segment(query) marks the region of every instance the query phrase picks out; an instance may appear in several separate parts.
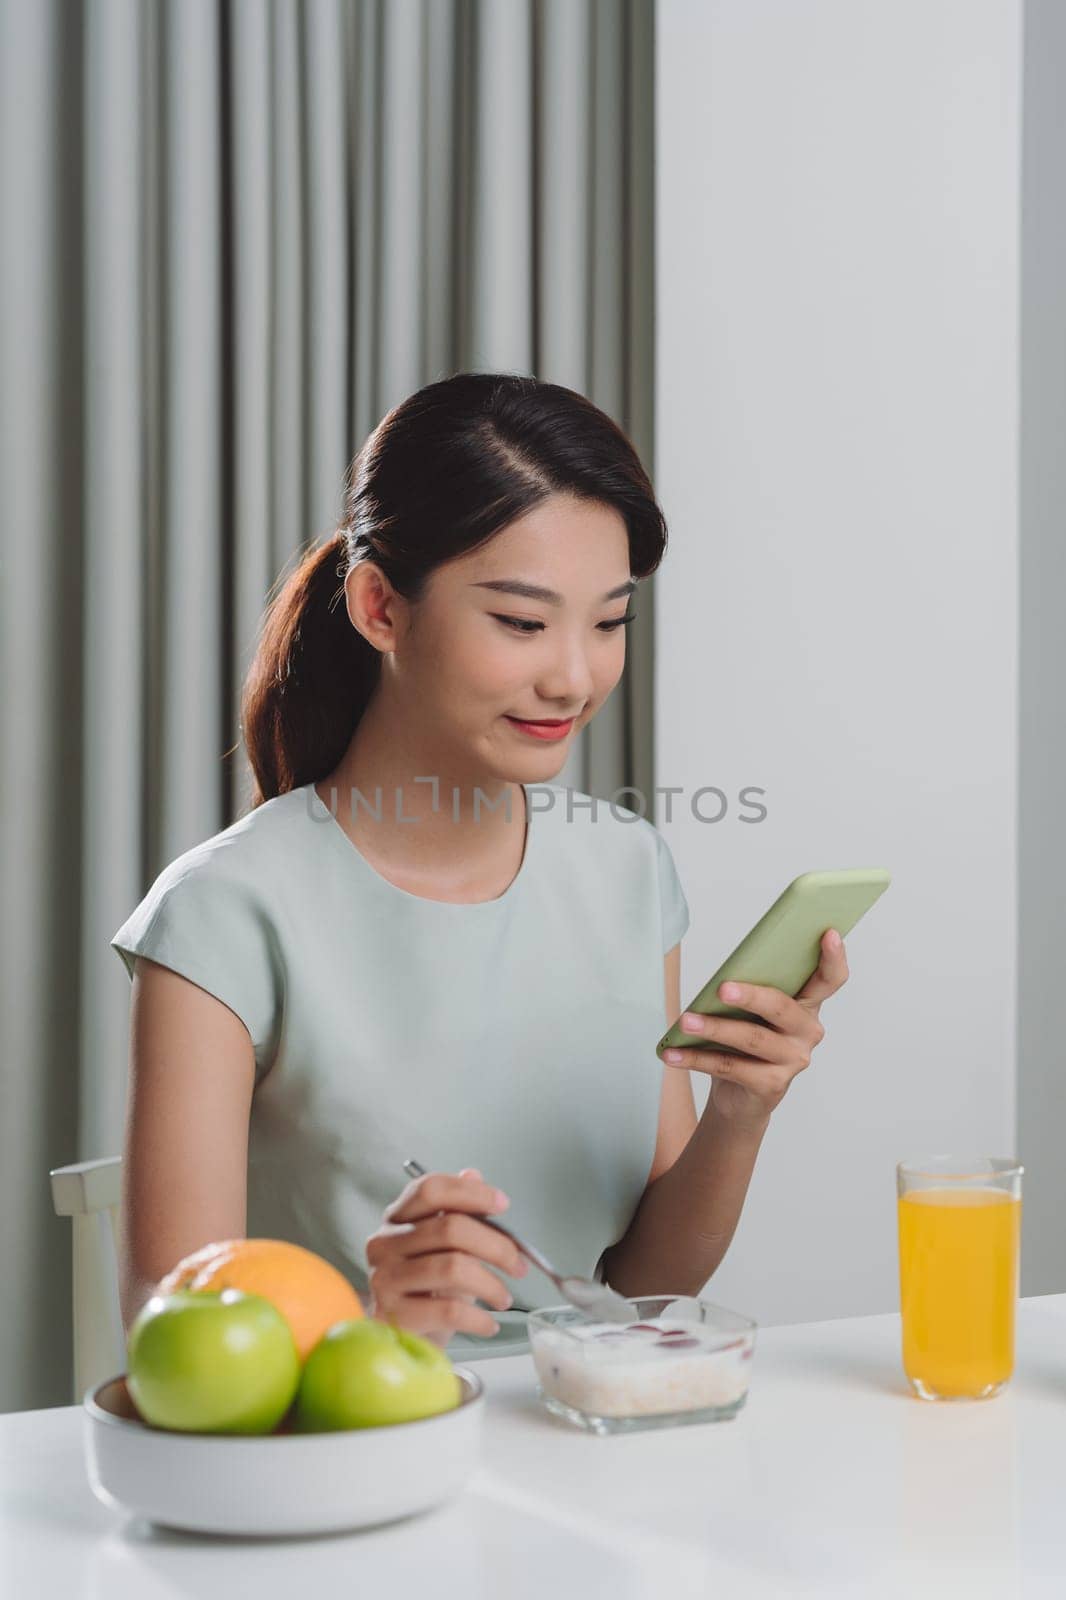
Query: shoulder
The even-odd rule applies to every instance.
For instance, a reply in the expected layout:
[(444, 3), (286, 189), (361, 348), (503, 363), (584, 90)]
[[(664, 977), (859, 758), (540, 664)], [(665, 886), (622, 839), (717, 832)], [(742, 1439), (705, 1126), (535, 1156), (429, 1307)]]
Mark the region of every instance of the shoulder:
[(246, 1023), (262, 1066), (271, 1040), (276, 1036), (285, 984), (285, 875), (300, 868), (286, 845), (305, 836), (293, 822), (303, 798), (299, 790), (256, 808), (225, 829), (179, 854), (162, 871), (110, 941), (132, 979), (137, 956), (144, 956), (183, 975), (227, 1004)]
[(213, 873), (234, 878), (258, 876), (276, 860), (278, 847), (291, 847), (301, 833), (302, 814), (305, 804), (305, 789), (297, 789), (263, 803), (217, 833), (187, 849), (170, 863), (161, 875), (178, 880), (192, 873)]
[[(649, 916), (659, 924), (660, 947), (665, 954), (679, 942), (691, 923), (690, 911), (670, 847), (660, 830), (648, 819), (611, 797), (602, 798), (560, 785), (544, 784), (530, 787), (532, 805), (545, 815), (537, 819), (553, 837), (553, 853), (572, 892), (581, 883), (590, 899), (594, 898), (614, 924), (631, 928)], [(534, 798), (534, 790), (544, 790), (544, 798)]]
[(301, 836), (300, 813), (303, 803), (303, 790), (295, 790), (266, 802), (243, 815), (230, 825), (179, 854), (161, 870), (148, 893), (162, 898), (182, 885), (218, 883), (267, 895), (278, 868)]
[[(556, 784), (543, 783), (530, 785), (532, 807), (538, 816), (543, 813), (548, 829), (568, 840), (572, 848), (586, 855), (591, 852), (616, 862), (629, 861), (640, 857), (654, 866), (667, 845), (655, 825), (642, 815), (611, 797), (594, 796), (571, 787)], [(631, 796), (635, 791), (627, 788), (618, 792)]]
[(250, 940), (262, 945), (277, 942), (278, 907), (284, 900), (285, 875), (298, 868), (291, 848), (303, 836), (298, 812), (303, 803), (303, 792), (298, 790), (265, 802), (217, 833), (178, 854), (160, 872), (111, 941), (132, 967), (132, 954), (162, 947), (163, 941), (181, 941), (192, 948), (197, 941), (205, 952), (217, 953), (232, 939), (246, 948)]

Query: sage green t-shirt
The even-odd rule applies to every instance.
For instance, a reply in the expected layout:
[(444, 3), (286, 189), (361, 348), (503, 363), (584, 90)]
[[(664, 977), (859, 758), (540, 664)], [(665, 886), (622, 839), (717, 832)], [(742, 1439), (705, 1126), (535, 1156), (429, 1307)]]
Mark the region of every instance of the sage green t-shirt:
[[(410, 1181), (401, 1164), (410, 1157), (432, 1172), (474, 1167), (512, 1199), (501, 1219), (543, 1251), (561, 1274), (593, 1275), (602, 1252), (623, 1234), (642, 1194), (653, 1156), (663, 1068), (654, 1049), (666, 1025), (662, 958), (689, 927), (689, 910), (668, 845), (654, 826), (631, 810), (555, 784), (525, 785), (528, 820), (522, 866), (504, 893), (491, 901), (461, 904), (424, 899), (391, 884), (371, 866), (309, 783), (264, 804), (167, 865), (111, 941), (131, 975), (138, 953), (171, 968), (224, 1002), (245, 1024), (254, 1046), (256, 1068), (249, 1127), (247, 1234), (302, 1243), (335, 1264), (368, 1302), (367, 1238), (382, 1225), (384, 1209)], [(525, 1279), (504, 1278), (515, 1302), (493, 1338), (458, 1333), (446, 1348), (462, 1359), (526, 1349), (525, 1314), (561, 1300), (553, 1283), (532, 1266)]]

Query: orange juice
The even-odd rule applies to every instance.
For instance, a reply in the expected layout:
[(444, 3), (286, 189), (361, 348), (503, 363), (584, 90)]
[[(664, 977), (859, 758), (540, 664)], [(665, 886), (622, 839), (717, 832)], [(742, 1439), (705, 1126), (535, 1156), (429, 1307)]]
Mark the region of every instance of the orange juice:
[(915, 1188), (898, 1197), (899, 1251), (904, 1370), (920, 1393), (946, 1397), (988, 1395), (1011, 1376), (1014, 1356), (1014, 1317), (1017, 1288), (1021, 1199), (994, 1187)]

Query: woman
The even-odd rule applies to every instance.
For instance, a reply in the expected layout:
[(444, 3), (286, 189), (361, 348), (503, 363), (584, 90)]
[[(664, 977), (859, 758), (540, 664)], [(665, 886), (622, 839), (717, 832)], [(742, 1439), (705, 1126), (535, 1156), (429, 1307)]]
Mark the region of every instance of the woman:
[[(123, 1314), (127, 1327), (155, 1281), (183, 1255), (211, 1240), (243, 1235), (287, 1238), (319, 1252), (349, 1277), (370, 1309), (461, 1353), (524, 1339), (524, 1314), (545, 1297), (510, 1242), (478, 1218), (516, 1201), (513, 1224), (568, 1273), (598, 1274), (624, 1294), (699, 1291), (731, 1240), (769, 1114), (822, 1036), (817, 1008), (847, 977), (842, 948), (830, 948), (801, 998), (755, 989), (744, 1000), (768, 1025), (715, 1022), (715, 1036), (759, 1060), (686, 1052), (680, 1068), (659, 1069), (655, 1041), (679, 1011), (680, 941), (690, 917), (668, 846), (646, 818), (550, 782), (623, 673), (629, 593), (662, 561), (666, 525), (636, 453), (617, 425), (578, 393), (527, 377), (466, 372), (424, 388), (386, 415), (355, 459), (339, 532), (305, 556), (270, 605), (242, 698), (242, 729), (258, 788), (248, 815), (170, 863), (112, 941), (133, 978), (130, 1093), (125, 1144)], [(698, 1119), (686, 1067), (712, 1074), (709, 1104)], [(409, 1156), (430, 1170), (397, 1192)]]

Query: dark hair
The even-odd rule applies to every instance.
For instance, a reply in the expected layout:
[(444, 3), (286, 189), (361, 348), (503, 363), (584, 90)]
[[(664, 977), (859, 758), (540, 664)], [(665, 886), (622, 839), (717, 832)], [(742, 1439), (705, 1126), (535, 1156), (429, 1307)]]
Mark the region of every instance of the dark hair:
[(554, 492), (564, 492), (617, 509), (627, 527), (631, 576), (641, 578), (655, 571), (664, 556), (668, 529), (632, 442), (609, 416), (576, 391), (525, 375), (467, 372), (427, 385), (388, 412), (365, 441), (347, 474), (342, 525), (325, 542), (309, 547), (268, 606), (241, 696), (241, 727), (256, 782), (251, 807), (327, 775), (341, 758), (380, 678), (380, 654), (352, 623), (342, 602), (346, 573), (361, 559), (373, 559), (397, 591), (412, 603), (420, 599), (433, 569), (480, 546)]

